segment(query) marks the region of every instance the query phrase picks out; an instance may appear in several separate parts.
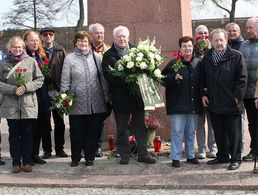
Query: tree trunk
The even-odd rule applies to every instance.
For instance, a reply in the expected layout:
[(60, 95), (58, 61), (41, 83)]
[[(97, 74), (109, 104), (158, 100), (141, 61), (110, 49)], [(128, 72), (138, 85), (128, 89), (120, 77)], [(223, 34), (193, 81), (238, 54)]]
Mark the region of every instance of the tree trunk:
[(75, 31), (76, 32), (82, 30), (83, 25), (84, 21), (84, 7), (83, 0), (79, 0), (79, 6), (80, 14), (79, 19), (76, 26)]
[(231, 9), (229, 18), (230, 20), (230, 22), (234, 22), (235, 20), (235, 16), (236, 4), (237, 0), (232, 0)]
[(34, 30), (37, 30), (37, 19), (36, 6), (36, 0), (33, 0), (33, 5), (34, 19)]

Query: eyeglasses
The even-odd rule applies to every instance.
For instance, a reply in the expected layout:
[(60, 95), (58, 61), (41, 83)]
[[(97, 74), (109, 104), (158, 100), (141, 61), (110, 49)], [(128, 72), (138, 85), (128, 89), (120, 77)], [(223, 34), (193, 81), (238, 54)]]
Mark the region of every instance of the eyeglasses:
[(44, 33), (42, 34), (44, 37), (51, 36), (51, 38), (54, 34), (55, 33)]
[(11, 48), (18, 49), (22, 49), (24, 47), (20, 46), (11, 46)]

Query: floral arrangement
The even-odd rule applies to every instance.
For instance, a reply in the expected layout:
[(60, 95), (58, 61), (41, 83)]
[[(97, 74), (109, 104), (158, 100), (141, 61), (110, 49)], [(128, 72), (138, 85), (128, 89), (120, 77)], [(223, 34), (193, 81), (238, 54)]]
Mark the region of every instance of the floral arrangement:
[(16, 68), (15, 71), (15, 75), (16, 85), (19, 86), (25, 85), (27, 83), (27, 79), (25, 75), (25, 72), (27, 72), (27, 69), (25, 68)]
[(161, 120), (158, 118), (154, 116), (146, 116), (145, 119), (145, 121), (144, 121), (147, 128), (149, 130), (155, 129), (161, 127)]
[(161, 83), (164, 76), (161, 74), (161, 70), (159, 68), (163, 61), (163, 59), (160, 54), (161, 54), (161, 50), (156, 48), (155, 45), (155, 39), (151, 42), (149, 38), (143, 41), (140, 40), (137, 47), (129, 49), (128, 53), (125, 55), (118, 61), (117, 62), (114, 67), (110, 66), (110, 70), (111, 70), (114, 76), (120, 77), (124, 79), (127, 83), (131, 83), (136, 84), (138, 76), (139, 76), (144, 73), (150, 78), (159, 83)]
[(50, 62), (49, 58), (45, 58), (45, 59), (41, 65), (40, 63), (40, 69), (43, 75), (46, 76), (51, 76), (51, 72), (49, 66), (49, 60)]
[(51, 101), (52, 107), (51, 105), (50, 110), (56, 109), (61, 117), (63, 117), (64, 113), (66, 115), (68, 115), (73, 107), (75, 102), (75, 98), (69, 90), (67, 90), (63, 92), (59, 92), (57, 96)]
[(207, 38), (208, 40), (208, 35), (205, 35), (205, 38), (202, 37), (202, 35), (198, 35), (195, 40), (196, 40), (195, 46), (203, 53), (205, 53), (208, 49), (208, 45)]
[(173, 72), (177, 72), (183, 67), (185, 66), (183, 64), (181, 58), (184, 54), (184, 53), (180, 51), (176, 52), (178, 51), (174, 51), (173, 53), (172, 51), (172, 56), (174, 56), (176, 60), (175, 64), (173, 64), (171, 68), (175, 71)]

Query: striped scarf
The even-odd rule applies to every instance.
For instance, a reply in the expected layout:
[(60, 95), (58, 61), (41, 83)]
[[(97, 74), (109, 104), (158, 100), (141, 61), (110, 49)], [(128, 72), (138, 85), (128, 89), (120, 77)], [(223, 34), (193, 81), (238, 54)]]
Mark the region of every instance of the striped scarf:
[(218, 54), (216, 53), (214, 49), (212, 49), (212, 60), (215, 65), (217, 65), (217, 63), (221, 61), (225, 53), (226, 49), (225, 49)]

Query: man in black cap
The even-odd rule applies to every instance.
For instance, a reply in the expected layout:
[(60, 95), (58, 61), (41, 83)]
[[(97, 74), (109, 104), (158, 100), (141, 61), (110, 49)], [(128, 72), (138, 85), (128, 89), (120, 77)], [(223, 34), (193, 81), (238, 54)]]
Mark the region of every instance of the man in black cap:
[[(55, 97), (59, 93), (60, 89), (61, 74), (64, 60), (66, 54), (64, 49), (54, 41), (55, 37), (55, 31), (51, 26), (46, 28), (42, 28), (40, 32), (42, 43), (46, 53), (46, 55), (49, 61), (48, 65), (50, 70), (50, 75), (43, 75), (46, 77), (51, 77), (47, 79), (50, 81), (48, 85), (48, 93), (51, 99)], [(65, 139), (64, 135), (65, 133), (65, 129), (64, 120), (58, 114), (56, 110), (52, 110), (52, 114), (54, 122), (54, 134), (55, 146), (56, 156), (61, 157), (69, 157), (64, 151), (64, 147)], [(42, 145), (44, 153), (42, 158), (46, 159), (50, 157), (52, 151), (51, 136), (51, 132), (48, 132), (43, 135), (42, 140)]]

